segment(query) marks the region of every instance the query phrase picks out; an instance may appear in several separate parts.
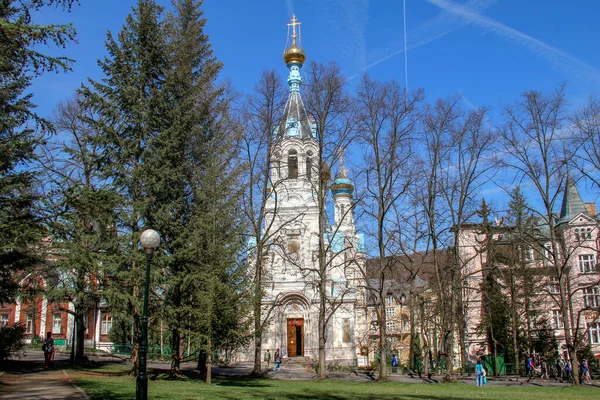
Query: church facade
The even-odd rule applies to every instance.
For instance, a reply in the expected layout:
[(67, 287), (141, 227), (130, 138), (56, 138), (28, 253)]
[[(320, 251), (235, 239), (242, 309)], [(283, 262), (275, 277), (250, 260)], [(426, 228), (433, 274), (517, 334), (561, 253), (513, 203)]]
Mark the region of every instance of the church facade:
[[(290, 26), (292, 43), (284, 53), (284, 59), (289, 70), (289, 96), (279, 125), (273, 134), (274, 144), (271, 152), (269, 186), (266, 205), (267, 218), (263, 234), (271, 236), (268, 255), (264, 260), (267, 281), (262, 302), (263, 314), (268, 316), (267, 326), (263, 333), (262, 351), (269, 349), (272, 355), (279, 348), (284, 359), (300, 357), (318, 361), (319, 325), (319, 312), (323, 310), (326, 321), (326, 351), (328, 363), (343, 364), (359, 364), (360, 343), (367, 333), (366, 314), (361, 271), (365, 264), (364, 239), (356, 230), (353, 213), (352, 199), (354, 187), (343, 167), (330, 188), (333, 199), (334, 224), (330, 223), (326, 212), (320, 212), (317, 200), (319, 185), (328, 183), (322, 182), (319, 173), (320, 153), (316, 127), (307, 114), (300, 92), (302, 80), (300, 72), (306, 56), (298, 44), (299, 23), (294, 16)], [(324, 310), (320, 292), (324, 280), (327, 293)]]

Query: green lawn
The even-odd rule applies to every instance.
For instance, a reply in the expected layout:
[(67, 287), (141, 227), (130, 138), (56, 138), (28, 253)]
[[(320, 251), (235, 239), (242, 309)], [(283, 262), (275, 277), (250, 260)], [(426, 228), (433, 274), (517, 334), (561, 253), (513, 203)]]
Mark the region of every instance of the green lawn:
[[(267, 379), (252, 379), (242, 378), (232, 379), (218, 378), (210, 386), (199, 380), (186, 380), (172, 381), (164, 379), (154, 379), (149, 382), (149, 399), (176, 399), (180, 400), (217, 399), (241, 400), (246, 399), (270, 399), (274, 400), (297, 399), (329, 399), (336, 400), (345, 399), (356, 400), (379, 399), (389, 400), (394, 399), (442, 399), (449, 400), (496, 399), (500, 400), (523, 399), (565, 400), (572, 399), (600, 399), (600, 389), (588, 387), (495, 387), (487, 386), (482, 388), (461, 384), (434, 384), (374, 383), (359, 383), (336, 380), (316, 381), (283, 381)], [(72, 371), (76, 384), (86, 392), (92, 400), (107, 399), (133, 399), (135, 395), (135, 379), (112, 369), (104, 371)]]

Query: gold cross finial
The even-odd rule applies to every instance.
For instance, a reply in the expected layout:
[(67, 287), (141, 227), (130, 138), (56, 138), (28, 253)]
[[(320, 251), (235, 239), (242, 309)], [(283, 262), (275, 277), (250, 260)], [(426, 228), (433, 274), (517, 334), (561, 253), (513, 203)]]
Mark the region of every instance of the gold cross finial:
[(292, 36), (291, 34), (292, 40), (292, 45), (293, 47), (296, 43), (296, 39), (297, 35), (296, 30), (296, 26), (302, 25), (301, 24), (301, 22), (299, 22), (294, 14), (292, 17), (291, 23), (287, 23), (288, 27), (292, 26)]

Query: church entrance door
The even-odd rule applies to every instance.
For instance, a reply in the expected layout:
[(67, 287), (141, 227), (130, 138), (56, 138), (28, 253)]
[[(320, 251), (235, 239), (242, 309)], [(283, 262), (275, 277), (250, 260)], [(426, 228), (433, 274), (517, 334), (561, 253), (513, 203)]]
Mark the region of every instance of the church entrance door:
[(289, 318), (287, 326), (287, 337), (288, 357), (303, 356), (303, 348), (304, 344), (303, 335), (303, 328), (304, 318)]

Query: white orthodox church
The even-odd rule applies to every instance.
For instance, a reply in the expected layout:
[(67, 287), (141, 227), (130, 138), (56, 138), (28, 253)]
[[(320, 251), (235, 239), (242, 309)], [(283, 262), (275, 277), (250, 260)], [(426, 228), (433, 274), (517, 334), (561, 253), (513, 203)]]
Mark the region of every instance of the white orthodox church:
[[(268, 218), (265, 225), (271, 233), (276, 231), (276, 239), (272, 241), (266, 263), (267, 283), (263, 300), (263, 315), (269, 315), (269, 323), (263, 334), (262, 353), (268, 349), (273, 353), (279, 348), (284, 358), (303, 357), (318, 360), (319, 273), (319, 208), (317, 202), (319, 150), (316, 127), (311, 121), (304, 106), (300, 90), (302, 81), (300, 70), (306, 57), (299, 45), (299, 23), (294, 16), (289, 25), (292, 45), (284, 51), (284, 59), (290, 71), (288, 81), (290, 92), (279, 126), (274, 133), (275, 144), (272, 153), (269, 192), (266, 206)], [(363, 278), (358, 269), (365, 269), (364, 239), (356, 230), (352, 207), (353, 183), (347, 178), (343, 167), (330, 188), (334, 203), (334, 224), (325, 221), (323, 242), (325, 247), (327, 299), (326, 304), (327, 325), (326, 344), (327, 362), (339, 364), (363, 363), (364, 357), (359, 356), (361, 346), (367, 339)], [(325, 214), (322, 220), (330, 221)]]

